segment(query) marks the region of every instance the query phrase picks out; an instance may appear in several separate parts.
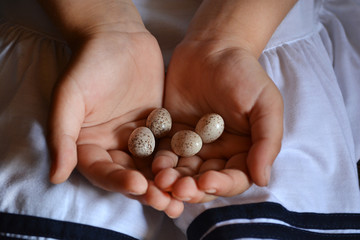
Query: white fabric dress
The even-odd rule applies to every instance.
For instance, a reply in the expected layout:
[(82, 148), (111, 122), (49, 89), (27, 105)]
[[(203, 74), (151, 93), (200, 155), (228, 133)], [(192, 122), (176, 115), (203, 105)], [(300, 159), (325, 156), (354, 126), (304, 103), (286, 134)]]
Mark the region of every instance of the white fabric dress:
[(175, 222), (183, 231), (187, 230), (189, 239), (197, 239), (202, 236), (206, 239), (266, 238), (277, 239), (360, 239), (359, 232), (360, 215), (343, 214), (360, 212), (360, 196), (357, 167), (360, 155), (360, 1), (307, 1), (303, 0), (298, 3), (279, 27), (260, 58), (260, 62), (281, 91), (285, 104), (284, 135), (282, 149), (273, 166), (271, 183), (265, 188), (253, 187), (243, 194), (232, 198), (220, 198), (210, 203), (186, 206), (187, 212)]
[[(109, 193), (95, 188), (75, 171), (66, 183), (54, 186), (48, 182), (49, 157), (46, 142), (46, 124), (52, 88), (59, 75), (65, 67), (71, 53), (59, 34), (49, 22), (35, 1), (26, 0), (1, 0), (0, 5), (0, 194), (0, 239), (185, 239), (185, 234), (190, 239), (360, 239), (360, 193), (358, 180), (357, 163), (360, 157), (360, 1), (344, 0), (333, 1), (311, 0), (300, 0), (276, 31), (260, 58), (260, 62), (282, 93), (285, 105), (284, 136), (282, 149), (273, 166), (271, 182), (268, 187), (261, 188), (254, 186), (242, 195), (230, 198), (221, 198), (205, 204), (187, 204), (184, 213), (174, 223), (184, 234), (180, 232), (160, 213), (118, 194)], [(157, 38), (162, 48), (165, 62), (169, 61), (173, 49), (183, 36), (187, 26), (200, 1), (190, 0), (134, 0), (147, 27)]]

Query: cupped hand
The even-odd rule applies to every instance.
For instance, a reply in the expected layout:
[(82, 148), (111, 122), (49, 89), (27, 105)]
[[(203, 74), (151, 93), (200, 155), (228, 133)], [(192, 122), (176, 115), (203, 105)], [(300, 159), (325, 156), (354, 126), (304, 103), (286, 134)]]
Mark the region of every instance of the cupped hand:
[(153, 170), (156, 175), (155, 184), (162, 190), (171, 192), (174, 197), (180, 200), (196, 203), (208, 201), (220, 196), (233, 196), (241, 193), (248, 189), (253, 182), (260, 186), (265, 186), (269, 182), (271, 166), (281, 147), (283, 120), (283, 105), (282, 98), (276, 86), (263, 69), (254, 55), (248, 50), (229, 43), (218, 41), (191, 41), (185, 39), (175, 50), (167, 73), (164, 105), (172, 115), (174, 124), (173, 133), (181, 129), (194, 129), (198, 120), (206, 113), (219, 113), (225, 121), (225, 130), (222, 136), (215, 142), (208, 144), (204, 144), (202, 149), (196, 156), (187, 158), (180, 158), (171, 152), (169, 140), (162, 143), (153, 163)]
[(50, 176), (52, 183), (61, 183), (67, 179), (75, 167), (93, 184), (108, 191), (119, 192), (139, 200), (171, 215), (177, 215), (176, 211), (182, 211), (182, 202), (172, 199), (170, 195), (159, 190), (152, 182), (151, 159), (136, 159), (129, 155), (127, 144), (130, 133), (137, 127), (145, 124), (145, 119), (151, 110), (162, 105), (164, 85), (164, 73), (162, 56), (156, 40), (145, 30), (141, 32), (126, 33), (122, 32), (112, 32), (96, 34), (85, 40), (74, 53), (67, 69), (55, 89), (50, 119), (49, 138), (53, 161)]

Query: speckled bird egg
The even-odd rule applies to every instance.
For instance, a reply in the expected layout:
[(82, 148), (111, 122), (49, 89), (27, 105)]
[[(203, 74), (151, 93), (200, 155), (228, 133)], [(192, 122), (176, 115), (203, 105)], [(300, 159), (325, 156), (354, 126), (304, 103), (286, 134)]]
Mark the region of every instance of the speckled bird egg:
[(201, 139), (202, 139), (203, 143), (209, 143), (213, 142), (220, 137), (224, 130), (224, 126), (225, 126), (223, 118), (218, 114), (214, 113), (210, 113), (203, 116), (198, 122), (195, 129), (195, 132), (200, 135)]
[(148, 127), (153, 133), (156, 138), (160, 138), (165, 136), (171, 129), (172, 125), (172, 121), (170, 113), (164, 108), (157, 108), (152, 111), (149, 115), (146, 122), (146, 127)]
[(196, 133), (192, 131), (188, 130), (182, 130), (180, 131), (175, 133), (171, 140), (171, 147), (174, 152), (178, 155), (182, 157), (188, 157), (192, 156), (196, 154), (201, 150), (202, 146), (202, 141), (200, 136)]
[(155, 146), (155, 139), (153, 134), (149, 128), (145, 127), (137, 127), (131, 134), (128, 141), (128, 148), (131, 153), (136, 157), (142, 158), (145, 157), (150, 156), (154, 150)]

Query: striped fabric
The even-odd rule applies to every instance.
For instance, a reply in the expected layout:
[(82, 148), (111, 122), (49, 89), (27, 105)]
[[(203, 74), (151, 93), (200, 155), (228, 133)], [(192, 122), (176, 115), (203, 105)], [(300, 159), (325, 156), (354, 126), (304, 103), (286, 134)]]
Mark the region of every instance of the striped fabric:
[(246, 238), (263, 239), (290, 239), (294, 240), (299, 239), (342, 239), (347, 240), (356, 239), (360, 239), (360, 214), (349, 214), (335, 213), (329, 214), (306, 212), (296, 212), (290, 211), (277, 203), (267, 202), (242, 205), (235, 205), (218, 208), (210, 209), (204, 212), (195, 219), (188, 228), (187, 234), (189, 240), (196, 240), (201, 239), (205, 240), (216, 239), (242, 239)]

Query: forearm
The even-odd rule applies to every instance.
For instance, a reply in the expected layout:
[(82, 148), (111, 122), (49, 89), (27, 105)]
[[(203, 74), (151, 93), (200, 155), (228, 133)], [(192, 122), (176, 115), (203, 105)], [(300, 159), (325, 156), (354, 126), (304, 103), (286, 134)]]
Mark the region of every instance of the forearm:
[(140, 16), (136, 8), (131, 0), (39, 0), (40, 3), (63, 33), (65, 38), (72, 44), (87, 36), (103, 32), (121, 31), (126, 32), (133, 32), (144, 31), (145, 29)]
[(278, 26), (296, 2), (296, 0), (208, 0), (204, 0), (195, 15), (191, 23), (186, 37), (193, 40), (210, 41), (226, 41), (230, 44), (234, 44), (246, 48), (258, 57), (261, 54), (267, 43)]

